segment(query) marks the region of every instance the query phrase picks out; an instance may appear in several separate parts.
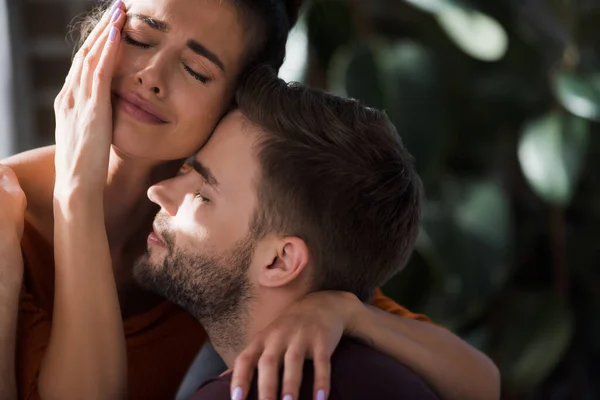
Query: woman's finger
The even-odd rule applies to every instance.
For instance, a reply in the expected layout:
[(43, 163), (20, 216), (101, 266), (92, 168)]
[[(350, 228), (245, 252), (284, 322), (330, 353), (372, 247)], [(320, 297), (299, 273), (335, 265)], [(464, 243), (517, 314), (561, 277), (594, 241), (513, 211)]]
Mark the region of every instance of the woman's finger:
[[(102, 67), (102, 64), (111, 63), (114, 57), (110, 57), (116, 47), (114, 42), (115, 37), (111, 41), (111, 31), (114, 36), (115, 30), (119, 30), (120, 24), (125, 18), (123, 12), (119, 9), (114, 11), (110, 23), (95, 43), (84, 61), (81, 79), (81, 90), (83, 95), (89, 97), (94, 90), (94, 83), (101, 67), (105, 71), (106, 67)], [(111, 73), (112, 69), (108, 71)]]
[(330, 388), (331, 372), (331, 355), (324, 350), (324, 347), (318, 347), (314, 352), (313, 356), (314, 372), (314, 398), (317, 400), (325, 400), (328, 396)]
[(261, 344), (263, 342), (254, 342), (238, 355), (235, 361), (233, 371), (231, 383), (231, 396), (232, 400), (242, 400), (247, 397), (250, 389), (257, 363), (264, 349)]
[[(82, 64), (79, 86), (81, 90), (81, 95), (88, 99), (91, 94), (92, 88), (93, 76), (102, 53), (106, 45), (108, 37), (112, 24), (109, 24), (95, 41), (85, 57)], [(112, 20), (119, 17), (120, 10), (117, 9), (113, 14)]]
[(279, 372), (283, 357), (283, 345), (273, 342), (268, 346), (266, 347), (258, 362), (258, 399), (277, 399), (279, 384)]
[(116, 10), (116, 19), (114, 19), (108, 34), (108, 39), (105, 44), (93, 77), (92, 96), (94, 98), (102, 98), (110, 100), (110, 95), (112, 76), (117, 56), (117, 52), (120, 41), (120, 33), (126, 17), (120, 10)]
[(302, 380), (303, 369), (306, 358), (306, 348), (299, 343), (290, 346), (286, 352), (284, 359), (284, 368), (282, 386), (282, 391), (283, 399), (286, 400), (298, 399)]
[(66, 80), (70, 85), (78, 85), (80, 81), (84, 61), (96, 42), (101, 36), (110, 22), (115, 10), (124, 8), (122, 0), (117, 0), (109, 10), (103, 16), (99, 23), (94, 28), (88, 36), (81, 47), (76, 54)]

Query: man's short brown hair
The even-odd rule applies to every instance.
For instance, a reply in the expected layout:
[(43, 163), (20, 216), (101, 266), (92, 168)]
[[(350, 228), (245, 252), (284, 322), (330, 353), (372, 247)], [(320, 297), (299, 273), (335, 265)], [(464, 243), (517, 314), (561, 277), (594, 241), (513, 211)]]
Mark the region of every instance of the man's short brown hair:
[(258, 184), (258, 205), (252, 228), (259, 237), (272, 233), (302, 238), (308, 246), (314, 271), (314, 290), (340, 290), (354, 293), (363, 300), (369, 299), (375, 287), (382, 285), (405, 265), (413, 249), (418, 232), (422, 198), (422, 184), (415, 170), (413, 158), (404, 147), (398, 133), (385, 112), (366, 107), (356, 100), (343, 98), (298, 84), (287, 84), (266, 67), (258, 67), (243, 80), (236, 99), (241, 113), (261, 132), (255, 149), (261, 168), (261, 178)]

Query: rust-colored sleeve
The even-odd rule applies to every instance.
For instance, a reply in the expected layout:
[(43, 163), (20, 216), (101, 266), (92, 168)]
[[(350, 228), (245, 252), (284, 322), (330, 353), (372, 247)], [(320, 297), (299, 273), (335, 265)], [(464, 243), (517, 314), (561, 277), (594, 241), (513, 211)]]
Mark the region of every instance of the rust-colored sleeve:
[(41, 363), (47, 347), (49, 340), (51, 328), (51, 322), (46, 312), (36, 306), (33, 301), (31, 295), (24, 291), (22, 291), (19, 310), (17, 334), (17, 347), (16, 358), (17, 378), (18, 396), (19, 400), (39, 400), (37, 381)]
[(425, 315), (413, 313), (407, 309), (398, 304), (394, 301), (384, 295), (380, 289), (376, 289), (373, 299), (371, 304), (375, 307), (387, 312), (394, 314), (401, 317), (412, 319), (424, 322), (431, 323), (430, 318)]

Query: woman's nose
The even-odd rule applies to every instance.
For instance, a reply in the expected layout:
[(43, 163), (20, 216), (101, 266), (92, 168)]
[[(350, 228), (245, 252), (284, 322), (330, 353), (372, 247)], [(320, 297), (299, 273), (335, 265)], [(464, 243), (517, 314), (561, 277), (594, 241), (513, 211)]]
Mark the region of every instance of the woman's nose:
[(167, 64), (165, 59), (164, 61), (159, 53), (151, 61), (152, 63), (138, 73), (137, 80), (144, 91), (150, 91), (153, 96), (164, 98), (167, 94), (167, 85), (166, 74)]

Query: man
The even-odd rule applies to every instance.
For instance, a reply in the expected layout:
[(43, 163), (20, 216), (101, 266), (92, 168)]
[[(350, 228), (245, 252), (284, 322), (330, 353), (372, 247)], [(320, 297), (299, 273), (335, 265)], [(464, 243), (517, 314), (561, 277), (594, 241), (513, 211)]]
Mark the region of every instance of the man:
[[(299, 86), (288, 86), (265, 70), (258, 70), (245, 81), (238, 96), (239, 108), (225, 117), (207, 144), (194, 159), (192, 171), (156, 185), (149, 190), (149, 198), (163, 208), (155, 219), (153, 232), (148, 238), (148, 252), (133, 269), (138, 282), (186, 309), (201, 322), (218, 352), (230, 368), (253, 338), (299, 299), (313, 292), (330, 290), (352, 293), (355, 300), (346, 300), (349, 308), (364, 308), (365, 312), (356, 312), (355, 336), (375, 342), (379, 349), (395, 355), (392, 316), (371, 313), (358, 301), (369, 301), (375, 288), (384, 283), (404, 266), (412, 251), (418, 230), (422, 192), (420, 181), (395, 129), (383, 112), (364, 107), (357, 102)], [(261, 398), (317, 399), (402, 398), (437, 399), (429, 387), (401, 363), (355, 341), (345, 339), (332, 357), (331, 391), (327, 393), (312, 385), (312, 365), (305, 363), (302, 386), (299, 393), (286, 392), (286, 375), (279, 393), (261, 394)], [(198, 398), (229, 399), (230, 373), (205, 384), (197, 393)], [(262, 375), (255, 380), (248, 396), (255, 399), (257, 386), (261, 386)], [(244, 388), (233, 387), (233, 398), (242, 400)]]

